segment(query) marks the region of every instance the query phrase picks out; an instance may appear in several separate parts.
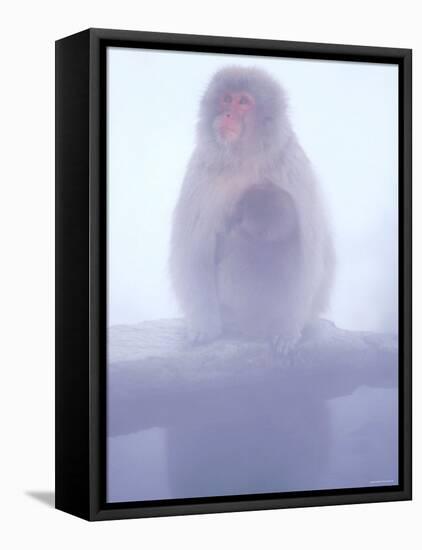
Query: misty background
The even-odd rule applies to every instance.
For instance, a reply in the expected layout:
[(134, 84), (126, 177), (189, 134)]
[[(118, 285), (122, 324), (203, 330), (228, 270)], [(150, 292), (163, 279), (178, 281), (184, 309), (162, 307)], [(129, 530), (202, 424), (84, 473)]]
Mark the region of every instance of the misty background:
[(214, 72), (224, 66), (235, 64), (265, 68), (286, 89), (291, 122), (318, 175), (331, 216), (338, 266), (331, 307), (325, 316), (344, 329), (397, 332), (397, 283), (398, 261), (397, 234), (398, 168), (398, 74), (396, 65), (239, 56), (220, 54), (186, 53), (108, 47), (108, 325), (114, 325), (181, 316), (170, 286), (167, 266), (172, 212), (179, 193), (186, 166), (194, 145), (198, 104)]
[[(125, 48), (108, 48), (107, 116), (108, 270), (108, 326), (181, 316), (171, 289), (167, 268), (172, 213), (178, 197), (186, 166), (194, 146), (198, 104), (214, 72), (227, 65), (257, 66), (267, 70), (284, 88), (288, 97), (290, 118), (300, 142), (313, 163), (330, 212), (338, 263), (331, 308), (325, 315), (343, 329), (397, 332), (398, 209), (398, 73), (395, 65), (157, 51)], [(304, 414), (314, 418), (315, 425), (325, 428), (328, 422), (333, 436), (316, 485), (296, 489), (352, 487), (397, 483), (397, 391), (362, 387), (349, 396), (329, 401), (329, 417), (302, 404)], [(107, 438), (107, 497), (109, 501), (147, 500), (207, 495), (172, 493), (167, 470), (171, 465), (166, 428), (159, 427), (132, 434)], [(194, 446), (196, 438), (182, 429), (182, 435)], [(230, 443), (221, 436), (220, 446)], [(253, 464), (259, 468), (259, 455)]]

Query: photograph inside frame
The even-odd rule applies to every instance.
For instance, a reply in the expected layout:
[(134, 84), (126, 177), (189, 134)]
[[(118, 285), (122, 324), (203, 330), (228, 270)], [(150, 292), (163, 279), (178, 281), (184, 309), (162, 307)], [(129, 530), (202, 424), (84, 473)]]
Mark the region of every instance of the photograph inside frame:
[(106, 494), (108, 503), (398, 486), (398, 68), (396, 64), (150, 50), (141, 48), (107, 47), (107, 449)]

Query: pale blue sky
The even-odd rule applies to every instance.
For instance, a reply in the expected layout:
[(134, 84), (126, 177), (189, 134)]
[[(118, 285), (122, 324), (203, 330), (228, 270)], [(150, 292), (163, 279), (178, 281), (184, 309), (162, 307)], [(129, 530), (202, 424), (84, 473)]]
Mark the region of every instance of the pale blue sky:
[(388, 331), (397, 331), (397, 303), (398, 73), (396, 65), (254, 57), (217, 54), (187, 53), (121, 48), (108, 48), (108, 238), (109, 324), (132, 323), (144, 320), (180, 316), (170, 285), (167, 268), (171, 214), (178, 196), (186, 165), (194, 145), (194, 134), (199, 101), (213, 73), (223, 66), (235, 64), (265, 68), (274, 76), (286, 90), (292, 124), (318, 175), (330, 210), (338, 259), (338, 270), (331, 308), (326, 316), (343, 328)]

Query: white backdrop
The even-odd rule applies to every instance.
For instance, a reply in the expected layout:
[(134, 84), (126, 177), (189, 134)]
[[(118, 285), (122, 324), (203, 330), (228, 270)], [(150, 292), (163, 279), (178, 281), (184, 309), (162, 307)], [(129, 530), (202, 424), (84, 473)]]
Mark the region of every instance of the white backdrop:
[(415, 434), (414, 449), (416, 499), (412, 502), (375, 504), (99, 523), (93, 525), (54, 510), (44, 503), (52, 503), (54, 484), (54, 61), (54, 40), (91, 26), (174, 32), (403, 47), (414, 47), (414, 180), (415, 220), (414, 297), (415, 311), (414, 380), (416, 397), (422, 390), (422, 380), (419, 365), (422, 361), (421, 340), (418, 336), (422, 325), (422, 301), (420, 281), (422, 277), (421, 217), (422, 199), (419, 183), (422, 176), (420, 155), (422, 120), (421, 102), (422, 88), (421, 63), (422, 41), (418, 3), (413, 0), (394, 1), (390, 0), (355, 0), (353, 4), (334, 0), (299, 0), (284, 4), (276, 0), (262, 0), (257, 4), (216, 0), (205, 2), (190, 1), (141, 3), (132, 1), (76, 0), (70, 3), (41, 0), (35, 2), (23, 1), (4, 3), (1, 8), (2, 84), (0, 88), (0, 133), (3, 153), (0, 165), (0, 232), (2, 263), (0, 278), (2, 377), (0, 388), (1, 457), (0, 480), (2, 491), (0, 544), (7, 548), (55, 549), (98, 548), (199, 549), (209, 550), (233, 548), (251, 549), (310, 548), (318, 550), (341, 550), (416, 548), (420, 539), (421, 496), (422, 480), (418, 465), (422, 463), (421, 400), (415, 398), (414, 411)]
[(186, 165), (193, 148), (199, 101), (212, 75), (221, 67), (234, 64), (264, 68), (284, 86), (289, 102), (290, 117), (301, 143), (312, 160), (324, 191), (331, 215), (338, 262), (338, 268), (331, 309), (326, 315), (343, 328), (397, 332), (397, 263), (398, 77), (397, 66), (391, 65), (286, 59), (109, 48), (108, 55), (108, 151), (109, 324), (131, 323), (144, 320), (180, 316), (170, 285), (167, 269), (171, 215), (178, 196)]

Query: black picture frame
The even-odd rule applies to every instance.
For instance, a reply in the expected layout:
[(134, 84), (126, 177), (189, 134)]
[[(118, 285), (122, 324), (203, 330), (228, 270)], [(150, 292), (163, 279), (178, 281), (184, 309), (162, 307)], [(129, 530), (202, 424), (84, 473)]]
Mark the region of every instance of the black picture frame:
[[(410, 49), (325, 44), (98, 29), (90, 29), (56, 41), (56, 508), (88, 520), (99, 520), (343, 504), (409, 500), (412, 493), (411, 434), (412, 430), (411, 395), (411, 246), (412, 100), (412, 53)], [(105, 189), (106, 124), (105, 52), (108, 46), (131, 47), (198, 52), (208, 52), (281, 57), (398, 64), (399, 73), (399, 412), (399, 486), (316, 491), (295, 493), (205, 497), (174, 500), (110, 504), (105, 502), (106, 416), (106, 197)]]

